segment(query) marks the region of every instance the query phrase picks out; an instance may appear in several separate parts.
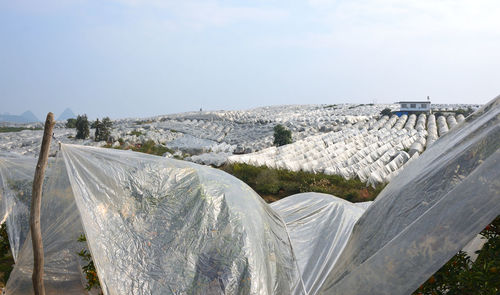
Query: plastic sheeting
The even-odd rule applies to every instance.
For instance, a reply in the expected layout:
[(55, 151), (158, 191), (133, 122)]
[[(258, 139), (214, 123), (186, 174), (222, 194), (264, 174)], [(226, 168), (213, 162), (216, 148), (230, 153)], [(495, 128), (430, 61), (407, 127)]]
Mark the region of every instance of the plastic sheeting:
[(304, 293), (302, 282), (284, 222), (254, 191), (237, 179), (221, 171), (187, 162), (126, 151), (108, 150), (77, 146), (63, 145), (62, 152), (92, 254), (105, 294), (285, 294)]
[(355, 223), (372, 202), (359, 203), (358, 205), (330, 195), (317, 193), (302, 193), (285, 198), (271, 204), (272, 208), (282, 217), (286, 224), (294, 250), (297, 254), (297, 260), (307, 294), (316, 294), (321, 287), (326, 276), (332, 269), (345, 246)]
[(457, 128), (452, 129), (429, 148), (417, 160), (413, 161), (391, 181), (358, 221), (348, 242), (338, 261), (323, 285), (320, 293), (327, 294), (410, 294), (433, 273), (462, 248), (479, 232), (500, 213), (500, 96), (468, 118)]
[[(415, 160), (417, 153), (403, 165), (407, 167), (395, 177), (371, 205), (357, 205), (322, 194), (304, 194), (289, 197), (269, 207), (246, 185), (224, 172), (190, 163), (132, 152), (67, 145), (62, 145), (63, 166), (60, 158), (51, 170), (44, 197), (52, 195), (42, 212), (55, 228), (42, 225), (42, 234), (53, 243), (46, 252), (50, 261), (59, 262), (59, 268), (47, 274), (53, 282), (76, 282), (79, 274), (71, 245), (81, 230), (78, 226), (80, 218), (96, 265), (104, 294), (410, 294), (500, 213), (500, 98), (497, 98), (438, 140)], [(26, 288), (31, 283), (16, 278), (27, 278), (30, 256), (28, 239), (21, 250), (16, 267), (7, 287), (9, 294), (23, 294), (15, 286)], [(388, 163), (395, 152), (389, 145), (380, 149)], [(66, 294), (72, 293), (71, 286), (82, 286), (75, 283), (59, 283), (59, 287), (66, 287)], [(65, 264), (74, 266), (74, 272), (67, 276)], [(49, 294), (62, 294), (50, 289)]]
[(21, 157), (7, 154), (2, 154), (0, 160), (0, 203), (1, 223), (5, 222), (7, 226), (7, 231), (13, 259), (17, 262), (19, 252), (29, 232), (29, 219), (31, 200), (32, 185), (36, 161), (34, 158)]
[[(87, 245), (77, 241), (80, 235), (84, 233), (81, 223), (80, 216), (75, 203), (67, 175), (65, 163), (61, 158), (56, 161), (50, 161), (47, 169), (41, 207), (41, 224), (44, 253), (44, 283), (47, 294), (87, 294), (83, 283), (85, 279), (81, 271), (82, 264), (77, 253)], [(32, 284), (33, 257), (31, 236), (28, 234), (20, 251), (19, 255), (6, 287), (6, 294), (34, 294)], [(4, 163), (4, 167), (10, 171), (22, 171), (26, 162), (26, 177), (19, 177), (19, 173), (11, 176), (13, 180), (20, 181), (26, 178), (26, 182), (31, 185), (34, 176), (35, 158), (20, 158)], [(29, 232), (29, 209), (27, 214), (15, 216), (27, 224), (26, 233)]]

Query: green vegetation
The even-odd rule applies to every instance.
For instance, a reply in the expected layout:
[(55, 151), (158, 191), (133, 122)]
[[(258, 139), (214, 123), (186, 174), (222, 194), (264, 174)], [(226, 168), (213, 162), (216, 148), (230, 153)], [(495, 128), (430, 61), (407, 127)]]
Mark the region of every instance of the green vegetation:
[(154, 122), (151, 120), (146, 120), (142, 121), (135, 121), (136, 126), (137, 125), (148, 124), (150, 124)]
[[(102, 294), (100, 282), (97, 273), (94, 262), (90, 253), (85, 247), (84, 249), (77, 253), (87, 264), (82, 266), (82, 270), (86, 277), (87, 282), (86, 286), (86, 290), (90, 291), (90, 290), (94, 288), (99, 290), (98, 294)], [(78, 237), (78, 242), (86, 243), (87, 241), (85, 235), (81, 234), (79, 238)]]
[(274, 140), (273, 144), (277, 146), (280, 146), (292, 143), (292, 136), (291, 131), (287, 129), (283, 126), (279, 124), (274, 127)]
[(466, 108), (468, 109), (459, 109), (455, 111), (456, 116), (457, 115), (461, 114), (465, 117), (466, 117), (473, 113), (475, 111), (470, 107)]
[(7, 228), (4, 222), (0, 227), (0, 287), (4, 287), (8, 279), (13, 268), (14, 261), (12, 256), (10, 253), (10, 246), (7, 233)]
[(380, 112), (381, 117), (382, 116), (389, 116), (389, 118), (392, 114), (392, 110), (390, 108), (386, 108), (384, 109)]
[(478, 256), (475, 262), (472, 262), (469, 256), (464, 252), (460, 251), (413, 293), (415, 295), (444, 295), (479, 294), (479, 295), (494, 294), (500, 294), (500, 215), (480, 233), (487, 241), (484, 245), (481, 250), (477, 251)]
[(4, 222), (0, 227), (0, 257), (5, 257), (3, 256), (7, 255), (10, 250), (10, 246), (8, 238), (7, 229), (6, 225)]
[(71, 119), (67, 119), (67, 121), (65, 127), (68, 128), (76, 128), (76, 123), (77, 119), (73, 118), (69, 118)]
[(25, 130), (44, 130), (41, 128), (36, 128), (18, 127), (0, 127), (0, 133), (17, 132)]
[(173, 155), (174, 151), (160, 144), (156, 144), (153, 140), (149, 140), (141, 144), (134, 146), (130, 148), (134, 151), (161, 156), (167, 152), (172, 153)]
[(258, 167), (245, 164), (236, 163), (223, 165), (220, 169), (238, 178), (247, 184), (268, 202), (272, 202), (290, 195), (305, 192), (317, 192), (335, 195), (336, 196), (353, 202), (357, 202), (373, 200), (383, 188), (383, 185), (375, 189), (368, 187), (363, 183), (356, 179), (347, 180), (337, 175), (316, 174), (302, 171), (295, 172), (286, 170), (274, 169), (263, 166)]
[(137, 130), (134, 130), (130, 132), (130, 134), (138, 137), (144, 134), (142, 132)]
[(84, 139), (88, 138), (90, 133), (89, 128), (89, 123), (86, 115), (85, 114), (83, 115), (78, 115), (75, 124), (77, 130), (76, 139)]
[(112, 122), (111, 121), (109, 117), (104, 117), (100, 122), (98, 118), (95, 122), (95, 141), (106, 141), (106, 142), (110, 141), (111, 135)]
[[(126, 146), (122, 138), (121, 138), (117, 140), (120, 144), (120, 146), (114, 147), (116, 149), (129, 150), (129, 149), (133, 151), (145, 153), (159, 156), (163, 156), (166, 152), (173, 154), (176, 152), (172, 150), (161, 144), (157, 144), (155, 141), (151, 140), (146, 141), (141, 144)], [(112, 146), (109, 142), (108, 144), (103, 147), (107, 148), (112, 148)]]

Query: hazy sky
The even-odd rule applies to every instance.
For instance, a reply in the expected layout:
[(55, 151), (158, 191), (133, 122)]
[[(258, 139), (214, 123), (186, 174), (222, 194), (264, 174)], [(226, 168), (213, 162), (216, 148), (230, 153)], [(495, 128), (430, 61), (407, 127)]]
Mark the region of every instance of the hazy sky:
[(265, 105), (287, 104), (359, 102), (392, 102), (403, 99), (423, 99), (428, 95), (436, 103), (485, 103), (500, 93), (500, 0), (371, 0), (328, 1), (324, 0), (297, 1), (293, 0), (214, 1), (210, 0), (117, 0), (113, 1), (59, 0), (30, 1), (24, 0), (0, 0), (0, 113), (8, 112), (17, 114), (29, 109), (42, 119), (48, 110), (58, 115), (68, 106), (76, 113), (86, 113), (91, 117), (108, 115), (114, 118), (154, 115), (202, 109), (239, 109)]

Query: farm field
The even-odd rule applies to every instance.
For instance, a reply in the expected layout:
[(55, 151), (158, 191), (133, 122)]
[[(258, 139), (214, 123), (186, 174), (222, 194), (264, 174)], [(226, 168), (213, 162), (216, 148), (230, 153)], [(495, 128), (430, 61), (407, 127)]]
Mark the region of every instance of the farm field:
[[(496, 222), (484, 228), (497, 215), (495, 187), (482, 185), (497, 178), (495, 151), (498, 144), (498, 99), (467, 119), (459, 115), (439, 116), (371, 116), (337, 123), (338, 130), (325, 131), (277, 148), (272, 147), (248, 154), (231, 154), (220, 170), (184, 161), (171, 160), (166, 157), (193, 158), (186, 153), (206, 153), (208, 139), (170, 129), (160, 129), (173, 137), (163, 144), (147, 136), (156, 121), (134, 122), (131, 127), (116, 125), (113, 134), (130, 127), (130, 139), (120, 138), (112, 142), (79, 141), (88, 145), (101, 145), (109, 148), (101, 149), (72, 144), (62, 144), (58, 156), (50, 161), (41, 221), (47, 260), (48, 287), (79, 293), (82, 287), (80, 256), (91, 262), (94, 268), (86, 271), (86, 283), (97, 282), (117, 293), (151, 293), (155, 290), (168, 290), (174, 286), (187, 294), (207, 289), (210, 294), (222, 289), (234, 293), (238, 290), (282, 290), (286, 293), (319, 294), (335, 289), (344, 291), (356, 288), (356, 294), (373, 294), (381, 286), (369, 282), (387, 282), (381, 287), (405, 295), (415, 290), (435, 290), (433, 274), (480, 232), (490, 240), (496, 236)], [(409, 155), (397, 174), (381, 192), (359, 176), (328, 173), (328, 168), (306, 171), (306, 162), (296, 167), (275, 167), (265, 162), (241, 163), (232, 159), (265, 154), (271, 150), (282, 150), (297, 158), (312, 151), (319, 152), (314, 146), (328, 147), (330, 142), (340, 154), (350, 149), (362, 151), (367, 148), (377, 152), (380, 147), (397, 150), (394, 154), (379, 153), (381, 157), (394, 157), (389, 163), (405, 154)], [(0, 165), (2, 192), (6, 212), (12, 256), (16, 263), (5, 288), (14, 294), (26, 292), (31, 287), (30, 278), (25, 269), (30, 269), (32, 249), (22, 242), (29, 240), (28, 220), (30, 187), (36, 158), (4, 153)], [(419, 242), (427, 234), (432, 241), (441, 238), (459, 240), (439, 247), (438, 261), (426, 254), (427, 242)], [(257, 193), (282, 195), (280, 200), (265, 199), (273, 204), (266, 204)], [(74, 143), (70, 129), (58, 128), (57, 134)], [(460, 205), (467, 201), (482, 209), (464, 218), (469, 206)], [(306, 149), (293, 153), (286, 149), (310, 143)], [(475, 257), (483, 262), (495, 253), (490, 251)], [(406, 265), (418, 263), (418, 278)], [(468, 256), (461, 254), (454, 261), (467, 263)], [(430, 144), (429, 132), (441, 138)], [(437, 220), (445, 225), (446, 232), (435, 226)], [(489, 266), (480, 276), (486, 276), (495, 266)], [(128, 281), (118, 280), (124, 272), (128, 273)], [(357, 157), (352, 153), (342, 159), (348, 161)], [(64, 273), (64, 286), (60, 284), (60, 272)], [(267, 283), (259, 279), (264, 276), (273, 279)], [(470, 188), (479, 193), (471, 199)], [(238, 280), (224, 279), (243, 276), (244, 281)], [(220, 147), (230, 143), (213, 141)], [(266, 270), (265, 274), (254, 271), (261, 267)], [(137, 137), (143, 137), (142, 142), (131, 142)], [(38, 131), (23, 130), (22, 135)], [(129, 148), (142, 154), (123, 151)], [(431, 283), (420, 285), (428, 277)], [(370, 269), (384, 269), (375, 274)], [(426, 149), (418, 151), (417, 143)], [(449, 182), (442, 179), (462, 179)], [(367, 281), (359, 285), (359, 278)], [(221, 171), (237, 176), (239, 180)], [(155, 157), (145, 153), (165, 156)], [(371, 141), (377, 145), (365, 145)]]
[[(90, 131), (91, 138), (84, 140), (75, 140), (76, 130), (65, 128), (65, 122), (58, 122), (54, 131), (53, 151), (57, 149), (57, 142), (128, 149), (137, 149), (145, 143), (153, 141), (163, 156), (180, 158), (197, 163), (219, 167), (227, 163), (241, 163), (272, 168), (342, 176), (346, 179), (357, 179), (373, 187), (388, 182), (408, 163), (417, 157), (437, 139), (463, 120), (463, 114), (454, 115), (453, 111), (479, 106), (463, 105), (439, 105), (435, 111), (440, 115), (381, 116), (380, 112), (387, 107), (397, 112), (399, 105), (369, 104), (338, 104), (334, 105), (295, 105), (273, 106), (237, 111), (204, 111), (165, 115), (147, 118), (114, 119), (111, 134), (111, 143), (93, 141), (94, 130)], [(0, 132), (0, 152), (10, 152), (34, 157), (38, 154), (42, 130), (23, 130), (16, 132)], [(280, 124), (292, 132), (293, 144), (278, 147), (273, 146), (273, 127)], [(41, 126), (31, 124), (14, 128), (38, 128)]]

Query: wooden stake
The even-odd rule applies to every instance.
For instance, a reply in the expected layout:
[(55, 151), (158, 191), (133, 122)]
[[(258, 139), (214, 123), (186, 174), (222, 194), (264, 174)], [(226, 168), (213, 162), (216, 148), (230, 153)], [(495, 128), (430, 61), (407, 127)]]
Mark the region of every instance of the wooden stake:
[(42, 143), (39, 157), (35, 172), (32, 191), (32, 198), (30, 216), (30, 225), (34, 258), (34, 265), (32, 277), (34, 291), (36, 295), (45, 295), (45, 292), (43, 278), (43, 270), (44, 260), (43, 247), (40, 222), (40, 215), (42, 192), (42, 188), (48, 157), (52, 135), (52, 131), (55, 123), (53, 113), (49, 112), (46, 118)]

